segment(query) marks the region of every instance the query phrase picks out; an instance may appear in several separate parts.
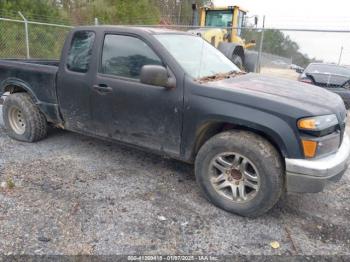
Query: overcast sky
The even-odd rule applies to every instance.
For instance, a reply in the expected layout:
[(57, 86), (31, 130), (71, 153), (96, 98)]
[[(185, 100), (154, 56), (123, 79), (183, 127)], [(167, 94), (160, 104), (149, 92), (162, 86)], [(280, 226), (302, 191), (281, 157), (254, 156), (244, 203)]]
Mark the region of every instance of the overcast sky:
[[(282, 0), (278, 1), (274, 0), (213, 0), (219, 4), (228, 5), (237, 5), (249, 10), (249, 15), (259, 15), (261, 23), (263, 15), (266, 15), (266, 27), (292, 28), (323, 29), (350, 30), (350, 0), (344, 0), (323, 1), (311, 0), (298, 0), (288, 1)], [(311, 57), (315, 57), (323, 60), (327, 62), (337, 62), (339, 57), (341, 46), (345, 47), (342, 58), (342, 63), (350, 65), (350, 33), (299, 33), (288, 33), (292, 39), (300, 45), (302, 52), (306, 53)]]

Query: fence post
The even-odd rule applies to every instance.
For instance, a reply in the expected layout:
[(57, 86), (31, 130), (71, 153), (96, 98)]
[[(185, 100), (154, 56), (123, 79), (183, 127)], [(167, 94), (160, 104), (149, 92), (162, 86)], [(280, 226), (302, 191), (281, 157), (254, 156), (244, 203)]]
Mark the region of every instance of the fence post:
[(260, 42), (258, 55), (257, 62), (257, 70), (259, 74), (261, 70), (261, 59), (263, 47), (264, 38), (265, 24), (265, 16), (263, 16), (263, 22), (261, 34), (261, 38)]
[(341, 46), (340, 53), (338, 61), (338, 65), (342, 64), (341, 63), (341, 61), (343, 53), (344, 48), (345, 47)]
[(22, 19), (23, 19), (25, 27), (25, 33), (26, 49), (26, 58), (28, 59), (30, 58), (29, 41), (28, 25), (28, 21), (23, 15), (20, 11), (18, 12)]

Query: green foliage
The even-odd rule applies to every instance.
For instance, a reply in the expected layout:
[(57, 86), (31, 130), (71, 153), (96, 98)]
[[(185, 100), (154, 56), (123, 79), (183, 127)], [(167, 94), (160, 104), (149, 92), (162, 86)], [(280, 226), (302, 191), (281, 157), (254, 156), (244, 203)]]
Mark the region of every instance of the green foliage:
[(8, 178), (6, 182), (7, 186), (9, 189), (13, 189), (15, 186), (15, 184), (12, 178)]
[[(293, 63), (304, 67), (314, 60), (309, 58), (308, 56), (300, 52), (300, 48), (298, 44), (292, 40), (289, 36), (284, 34), (282, 31), (275, 29), (269, 29), (265, 31), (264, 35), (263, 52), (264, 52), (284, 57), (288, 58), (292, 58)], [(261, 36), (261, 33), (254, 30), (250, 30), (246, 29), (243, 33), (244, 36), (247, 41), (256, 40), (258, 44), (257, 43), (256, 50), (258, 47)]]
[[(157, 5), (152, 4), (153, 0), (47, 0), (0, 0), (0, 12), (1, 16), (22, 20), (17, 11), (21, 11), (28, 20), (45, 22), (59, 24), (92, 24), (96, 16), (102, 24), (157, 24), (160, 20), (160, 14)], [(30, 56), (33, 58), (39, 58), (58, 59), (66, 36), (70, 29), (51, 26), (28, 24), (29, 36)], [(25, 33), (24, 24), (22, 23), (0, 21), (0, 58), (22, 58), (26, 57)]]
[[(13, 18), (19, 20), (23, 20), (18, 13), (19, 10), (29, 20), (46, 22), (51, 23), (68, 23), (67, 14), (59, 6), (56, 1), (40, 0), (2, 0), (0, 3), (1, 16)], [(68, 30), (59, 28), (29, 24), (28, 27), (29, 35), (30, 51), (31, 57), (38, 58), (58, 58), (63, 44), (63, 40)], [(5, 58), (22, 58), (26, 57), (25, 32), (24, 23), (0, 21), (0, 57)]]
[(62, 19), (67, 17), (61, 12), (61, 9), (57, 6), (55, 1), (43, 0), (0, 0), (0, 8), (2, 16), (15, 17), (21, 19), (17, 13), (20, 11), (23, 13), (26, 18), (35, 18), (39, 19), (40, 18), (44, 19), (48, 22), (54, 22), (58, 19)]
[[(110, 22), (118, 24), (155, 24), (159, 23), (160, 15), (158, 9), (153, 5), (151, 5), (149, 0), (136, 0), (138, 1), (120, 0), (117, 4), (112, 0), (104, 0), (110, 3), (109, 7), (113, 7), (115, 11), (115, 15), (110, 16), (109, 19)], [(114, 3), (114, 6), (111, 4)]]
[[(197, 7), (199, 7), (203, 5), (208, 1), (206, 0), (194, 0), (192, 1), (185, 0), (181, 1), (181, 9), (180, 24), (183, 25), (192, 25), (193, 21), (193, 14), (192, 5), (193, 3), (197, 4)], [(198, 10), (195, 11), (198, 13)]]
[[(155, 24), (159, 24), (161, 16), (166, 17), (171, 23), (192, 24), (192, 3), (196, 2), (199, 6), (206, 2), (206, 0), (169, 0), (165, 1), (161, 0), (0, 0), (0, 15), (6, 17), (21, 19), (17, 12), (21, 11), (27, 19), (34, 21), (39, 21), (60, 24), (67, 24), (80, 25), (93, 24), (95, 17), (98, 18), (101, 24), (143, 24), (148, 25)], [(29, 31), (30, 53), (32, 58), (58, 58), (66, 35), (69, 29), (29, 24)], [(263, 51), (285, 57), (292, 58), (294, 63), (303, 67), (311, 61), (307, 56), (301, 53), (298, 44), (290, 39), (289, 36), (278, 30), (266, 30)], [(24, 25), (23, 23), (6, 22), (0, 20), (0, 57), (12, 58), (13, 57), (22, 58), (26, 56)], [(244, 30), (243, 36), (247, 41), (260, 39), (260, 33), (252, 30)]]
[(107, 24), (157, 24), (160, 20), (160, 14), (156, 4), (155, 6), (152, 0), (96, 0), (61, 0), (61, 5), (65, 11), (69, 14), (75, 24), (81, 24), (92, 23), (95, 17), (99, 19), (100, 23)]

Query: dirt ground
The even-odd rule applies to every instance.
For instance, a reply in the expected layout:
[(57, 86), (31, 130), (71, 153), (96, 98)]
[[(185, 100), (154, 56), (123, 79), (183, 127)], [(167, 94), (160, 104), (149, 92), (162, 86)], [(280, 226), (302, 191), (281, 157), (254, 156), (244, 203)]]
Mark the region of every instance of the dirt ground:
[(266, 75), (273, 76), (290, 79), (293, 80), (297, 80), (299, 75), (295, 70), (290, 69), (272, 68), (262, 67), (261, 70), (261, 74)]
[[(2, 120), (0, 120), (0, 182), (10, 181), (14, 183), (14, 189), (0, 188), (0, 254), (135, 254), (221, 254), (268, 255), (273, 254), (296, 255), (311, 255), (350, 254), (350, 183), (349, 170), (340, 183), (329, 185), (325, 192), (317, 194), (287, 195), (270, 213), (256, 219), (243, 218), (226, 212), (215, 207), (206, 201), (199, 191), (195, 181), (192, 166), (175, 161), (164, 159), (152, 154), (68, 132), (57, 130), (51, 130), (48, 139), (32, 144), (23, 143), (12, 140), (5, 135)], [(281, 247), (274, 249), (269, 244), (277, 240)]]

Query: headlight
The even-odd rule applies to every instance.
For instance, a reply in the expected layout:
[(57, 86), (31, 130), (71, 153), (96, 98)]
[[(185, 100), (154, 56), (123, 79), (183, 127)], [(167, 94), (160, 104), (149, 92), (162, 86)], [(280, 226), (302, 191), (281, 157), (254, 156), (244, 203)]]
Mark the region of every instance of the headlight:
[[(304, 131), (304, 135), (302, 135), (301, 140), (304, 153), (306, 158), (311, 158), (318, 157), (333, 153), (338, 149), (340, 142), (340, 133), (336, 130), (335, 126), (339, 124), (338, 120), (335, 114), (327, 115), (300, 119), (297, 123), (298, 128), (302, 131)], [(326, 130), (330, 130), (323, 135), (322, 133)], [(334, 129), (330, 128), (334, 127)]]
[(320, 131), (329, 128), (338, 124), (338, 120), (336, 115), (334, 114), (330, 114), (332, 115), (326, 115), (322, 116), (312, 117), (300, 119), (297, 123), (298, 128), (302, 130), (316, 131)]

